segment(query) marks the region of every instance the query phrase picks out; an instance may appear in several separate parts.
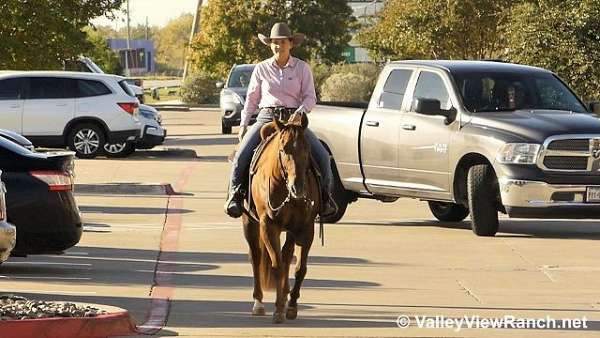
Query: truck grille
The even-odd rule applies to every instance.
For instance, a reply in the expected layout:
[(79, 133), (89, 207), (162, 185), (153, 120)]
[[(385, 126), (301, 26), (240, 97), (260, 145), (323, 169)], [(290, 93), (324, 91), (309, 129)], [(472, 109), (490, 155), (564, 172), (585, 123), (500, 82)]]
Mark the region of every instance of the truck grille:
[(547, 150), (571, 151), (589, 151), (589, 141), (588, 137), (583, 139), (574, 139), (556, 140), (551, 142), (548, 146)]
[(588, 159), (587, 157), (575, 156), (546, 156), (543, 162), (547, 169), (564, 170), (587, 170)]
[(577, 171), (581, 172), (592, 171), (597, 171), (600, 166), (600, 159), (593, 156), (590, 144), (593, 144), (592, 139), (600, 139), (600, 135), (591, 135), (575, 135), (553, 136), (551, 140), (547, 141), (542, 149), (540, 156), (537, 163), (541, 169), (551, 171)]

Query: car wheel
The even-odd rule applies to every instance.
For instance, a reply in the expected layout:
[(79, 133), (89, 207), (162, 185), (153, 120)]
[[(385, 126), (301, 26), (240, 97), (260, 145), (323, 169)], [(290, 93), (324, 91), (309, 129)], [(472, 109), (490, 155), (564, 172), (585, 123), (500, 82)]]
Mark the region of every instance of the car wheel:
[(473, 232), (479, 236), (493, 236), (497, 233), (499, 225), (497, 204), (498, 186), (497, 179), (493, 170), (489, 164), (474, 165), (469, 170), (467, 180), (468, 202), (471, 215), (471, 227)]
[(101, 154), (105, 143), (105, 138), (103, 130), (98, 125), (87, 123), (83, 123), (75, 126), (68, 135), (68, 145), (71, 150), (75, 152), (77, 157), (87, 159), (94, 158), (100, 154)]
[(130, 155), (135, 152), (135, 147), (133, 143), (129, 142), (123, 142), (125, 143), (108, 144), (108, 143), (104, 145), (104, 151), (107, 157), (116, 158), (121, 158), (126, 157)]
[(225, 124), (225, 122), (222, 122), (222, 134), (231, 134), (232, 132), (232, 126)]
[(339, 177), (335, 164), (334, 160), (332, 158), (331, 164), (333, 175), (333, 181), (334, 179), (332, 196), (338, 208), (337, 212), (333, 214), (323, 218), (323, 223), (336, 223), (341, 220), (344, 215), (348, 205), (350, 201), (348, 197), (348, 193), (343, 186)]
[(469, 209), (461, 205), (453, 203), (442, 202), (434, 201), (428, 201), (429, 207), (432, 213), (438, 220), (446, 222), (459, 222), (465, 219), (469, 214)]

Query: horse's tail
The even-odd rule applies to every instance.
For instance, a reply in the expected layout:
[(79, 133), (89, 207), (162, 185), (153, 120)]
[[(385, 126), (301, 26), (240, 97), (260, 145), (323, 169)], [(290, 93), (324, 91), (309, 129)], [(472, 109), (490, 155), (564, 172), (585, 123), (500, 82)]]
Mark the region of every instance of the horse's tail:
[(259, 241), (260, 256), (259, 273), (259, 279), (261, 286), (262, 290), (274, 290), (276, 287), (275, 269), (272, 266), (272, 261), (269, 254), (265, 244), (261, 238)]

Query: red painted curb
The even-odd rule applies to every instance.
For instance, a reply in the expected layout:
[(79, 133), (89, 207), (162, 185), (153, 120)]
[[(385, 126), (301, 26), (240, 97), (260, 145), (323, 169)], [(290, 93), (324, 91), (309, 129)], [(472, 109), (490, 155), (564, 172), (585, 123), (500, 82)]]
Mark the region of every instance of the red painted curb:
[(77, 317), (33, 319), (0, 321), (0, 337), (21, 338), (38, 338), (42, 337), (63, 338), (77, 338), (81, 337), (94, 338), (103, 338), (115, 336), (126, 336), (135, 334), (135, 324), (132, 318), (127, 311), (123, 311), (95, 317)]

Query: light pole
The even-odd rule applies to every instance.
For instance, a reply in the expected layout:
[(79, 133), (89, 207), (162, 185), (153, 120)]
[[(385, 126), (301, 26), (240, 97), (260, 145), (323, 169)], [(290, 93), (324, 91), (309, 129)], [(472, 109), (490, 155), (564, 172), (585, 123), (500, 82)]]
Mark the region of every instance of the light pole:
[(129, 77), (130, 75), (129, 63), (130, 43), (130, 37), (131, 39), (130, 30), (130, 0), (127, 0), (127, 14), (126, 18), (127, 28), (127, 42), (125, 56), (125, 75)]
[[(194, 19), (193, 24), (190, 35), (188, 47), (186, 48), (186, 52), (184, 56), (185, 61), (184, 65), (183, 78), (184, 82), (189, 72), (189, 55), (186, 55), (190, 52), (190, 47), (193, 42), (194, 37), (199, 30), (201, 14), (201, 8), (204, 4), (204, 0), (197, 0), (197, 7), (194, 15)], [(208, 0), (205, 1), (208, 3)]]

